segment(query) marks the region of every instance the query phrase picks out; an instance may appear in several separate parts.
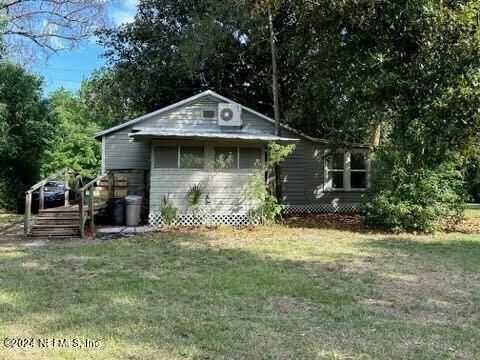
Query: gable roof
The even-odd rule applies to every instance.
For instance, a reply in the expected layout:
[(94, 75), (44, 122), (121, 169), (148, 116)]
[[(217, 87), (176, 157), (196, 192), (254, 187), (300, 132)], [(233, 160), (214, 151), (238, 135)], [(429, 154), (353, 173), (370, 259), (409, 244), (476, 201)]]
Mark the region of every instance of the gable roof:
[[(103, 136), (138, 123), (142, 121), (175, 109), (204, 97), (210, 96), (224, 102), (238, 104), (242, 109), (255, 115), (270, 123), (275, 124), (275, 121), (269, 117), (243, 105), (237, 103), (211, 90), (207, 90), (198, 94), (173, 104), (153, 112), (149, 113), (113, 127), (96, 133), (95, 138), (100, 138)], [(298, 135), (313, 141), (323, 140), (310, 137), (283, 124), (281, 124), (282, 127)]]
[[(211, 90), (207, 90), (198, 94), (165, 107), (156, 111), (144, 115), (105, 130), (98, 132), (93, 136), (97, 139), (99, 139), (103, 136), (130, 126), (150, 118), (167, 112), (207, 96), (210, 96), (223, 102), (237, 104), (245, 111), (257, 116), (266, 121), (272, 124), (275, 124), (275, 120), (250, 108), (238, 103), (219, 94)], [(287, 130), (307, 140), (318, 143), (329, 143), (324, 139), (309, 136), (284, 124), (280, 124), (282, 128)], [(360, 147), (367, 148), (370, 146), (357, 144), (353, 147)]]

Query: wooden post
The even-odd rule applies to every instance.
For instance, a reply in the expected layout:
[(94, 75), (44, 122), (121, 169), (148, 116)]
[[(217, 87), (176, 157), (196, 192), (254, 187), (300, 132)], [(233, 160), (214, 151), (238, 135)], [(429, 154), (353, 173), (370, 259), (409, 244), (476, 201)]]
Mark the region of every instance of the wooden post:
[(44, 185), (42, 185), (39, 189), (39, 210), (43, 210), (44, 208), (45, 199), (44, 194)]
[(85, 219), (84, 208), (84, 191), (80, 191), (79, 213), (79, 227), (80, 235), (83, 239), (85, 235), (84, 230)]
[(32, 198), (32, 194), (31, 190), (26, 192), (25, 210), (24, 229), (24, 235), (27, 237), (30, 231), (30, 226), (31, 208)]
[(89, 204), (90, 222), (90, 229), (93, 234), (94, 231), (94, 190), (93, 192), (94, 188), (92, 185), (89, 190)]
[(69, 184), (68, 173), (65, 173), (65, 186), (64, 201), (64, 205), (67, 206), (69, 205), (70, 195), (70, 188)]
[(109, 200), (113, 198), (114, 196), (114, 174), (111, 172), (109, 172), (108, 175), (108, 198)]
[(145, 197), (146, 181), (147, 173), (146, 175), (146, 170), (142, 171), (141, 172), (141, 177), (140, 192), (142, 197), (141, 204), (141, 217), (143, 221), (145, 210), (144, 212), (145, 204)]

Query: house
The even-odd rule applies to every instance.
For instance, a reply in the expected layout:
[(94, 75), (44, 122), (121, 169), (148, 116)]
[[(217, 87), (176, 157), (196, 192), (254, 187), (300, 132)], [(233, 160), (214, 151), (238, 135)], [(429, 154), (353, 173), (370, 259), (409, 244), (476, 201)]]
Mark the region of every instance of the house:
[[(205, 209), (216, 221), (232, 224), (241, 224), (248, 221), (246, 215), (251, 205), (244, 198), (242, 189), (252, 173), (256, 162), (265, 160), (267, 142), (296, 143), (295, 149), (281, 165), (282, 187), (282, 202), (286, 212), (355, 212), (362, 203), (369, 180), (368, 146), (360, 146), (340, 152), (330, 153), (326, 141), (303, 134), (287, 126), (282, 126), (281, 136), (275, 136), (274, 120), (212, 91), (206, 91), (164, 108), (95, 134), (96, 138), (102, 141), (102, 172), (137, 169), (144, 170), (147, 175), (148, 209), (150, 221), (158, 221), (158, 213), (163, 195), (167, 196), (182, 214), (180, 222), (187, 224), (194, 221), (186, 197), (190, 187), (208, 178), (208, 187), (204, 194)], [(233, 160), (223, 170), (213, 170), (206, 165), (223, 155), (231, 155)], [(128, 176), (129, 193), (138, 193), (139, 174), (131, 171)], [(198, 161), (190, 162), (181, 160), (192, 156)]]

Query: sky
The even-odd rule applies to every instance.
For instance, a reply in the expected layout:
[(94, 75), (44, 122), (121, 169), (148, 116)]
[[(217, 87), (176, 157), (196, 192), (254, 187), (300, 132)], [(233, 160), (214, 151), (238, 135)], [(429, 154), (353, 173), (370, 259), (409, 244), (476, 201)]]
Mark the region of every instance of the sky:
[[(105, 65), (105, 59), (100, 56), (105, 51), (101, 46), (97, 45), (94, 38), (93, 38), (82, 43), (75, 49), (54, 54), (44, 61), (33, 66), (32, 70), (40, 74), (44, 79), (44, 91), (45, 95), (58, 88), (62, 87), (73, 92), (79, 89), (82, 79), (89, 76), (95, 68)], [(109, 9), (109, 16), (113, 24), (116, 25), (133, 21), (138, 0), (124, 0), (123, 3), (117, 5)]]

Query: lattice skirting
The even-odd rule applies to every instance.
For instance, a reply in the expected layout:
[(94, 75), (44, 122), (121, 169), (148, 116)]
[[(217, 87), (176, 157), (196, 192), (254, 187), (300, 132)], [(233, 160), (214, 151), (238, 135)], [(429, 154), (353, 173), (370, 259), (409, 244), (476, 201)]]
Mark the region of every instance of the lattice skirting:
[[(195, 215), (188, 213), (178, 215), (172, 225), (181, 226), (221, 225), (239, 226), (256, 225), (260, 222), (246, 214), (219, 213), (213, 214)], [(283, 205), (283, 214), (302, 213), (359, 213), (362, 209), (363, 205), (359, 203), (348, 203), (342, 204), (331, 203), (327, 204), (316, 204), (294, 205)], [(149, 225), (156, 228), (163, 227), (165, 223), (160, 213), (156, 212), (149, 213)]]
[[(181, 226), (221, 225), (241, 226), (258, 224), (258, 221), (256, 221), (246, 214), (235, 214), (221, 213), (213, 214), (195, 215), (187, 213), (185, 214), (180, 214), (172, 225)], [(149, 214), (149, 224), (151, 227), (158, 228), (166, 225), (160, 213), (153, 212)]]
[(345, 203), (341, 204), (335, 203), (325, 203), (323, 204), (320, 203), (316, 204), (292, 205), (283, 205), (283, 214), (302, 213), (359, 213), (363, 208), (363, 204), (359, 203)]

